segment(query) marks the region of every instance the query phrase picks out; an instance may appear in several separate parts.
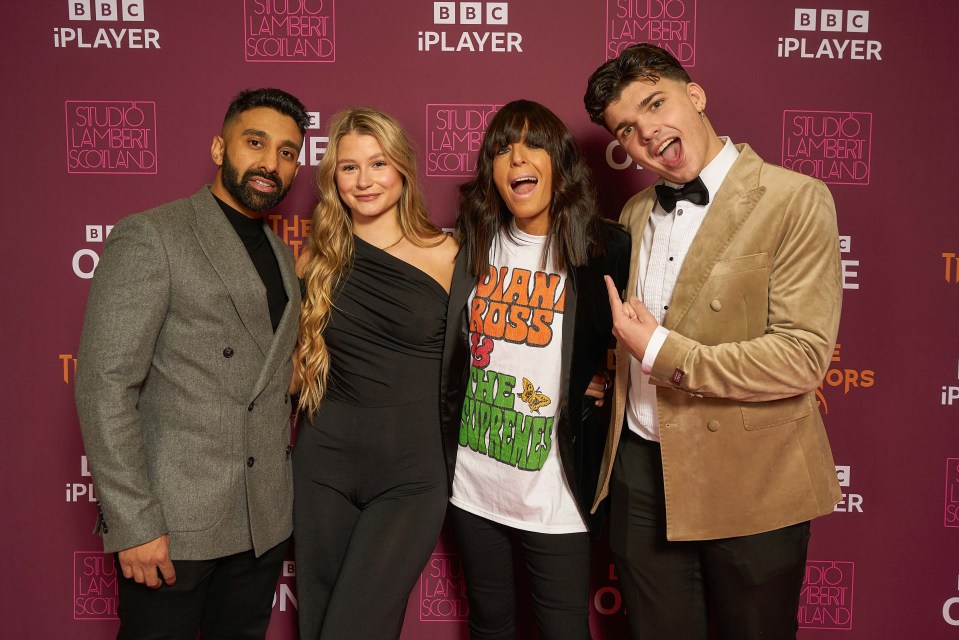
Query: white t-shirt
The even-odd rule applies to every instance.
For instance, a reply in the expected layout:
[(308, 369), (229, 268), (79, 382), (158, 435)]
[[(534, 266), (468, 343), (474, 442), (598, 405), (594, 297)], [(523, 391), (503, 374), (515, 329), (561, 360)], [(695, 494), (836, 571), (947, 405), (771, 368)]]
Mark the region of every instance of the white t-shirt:
[(546, 237), (527, 235), (513, 225), (509, 234), (503, 232), (490, 249), (490, 273), (478, 283), (469, 300), (469, 333), (472, 357), (469, 382), (461, 416), (459, 444), (451, 504), (474, 514), (517, 529), (554, 534), (583, 532), (587, 530), (566, 481), (558, 451), (555, 418), (563, 399), (561, 385), (562, 331), (565, 302), (566, 272), (542, 268)]

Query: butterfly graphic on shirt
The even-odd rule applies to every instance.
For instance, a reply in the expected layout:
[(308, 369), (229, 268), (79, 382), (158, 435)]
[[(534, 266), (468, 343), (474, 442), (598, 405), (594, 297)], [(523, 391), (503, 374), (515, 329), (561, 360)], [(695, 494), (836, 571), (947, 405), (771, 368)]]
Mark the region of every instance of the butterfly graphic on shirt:
[(539, 409), (550, 404), (551, 400), (548, 396), (540, 392), (539, 388), (534, 387), (533, 383), (528, 378), (522, 377), (523, 388), (522, 393), (514, 394), (519, 396), (523, 402), (527, 403), (531, 412), (539, 413)]

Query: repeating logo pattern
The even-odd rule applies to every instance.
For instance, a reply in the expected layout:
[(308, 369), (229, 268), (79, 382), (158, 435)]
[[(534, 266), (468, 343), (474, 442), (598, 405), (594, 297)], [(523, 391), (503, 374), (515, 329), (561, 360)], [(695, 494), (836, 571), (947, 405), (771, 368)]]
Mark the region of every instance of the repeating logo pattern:
[(425, 622), (439, 622), (462, 621), (467, 619), (469, 610), (466, 592), (466, 585), (461, 560), (458, 554), (434, 553), (420, 577), (420, 609), (419, 620)]
[(108, 174), (157, 174), (156, 105), (152, 101), (75, 101), (69, 100), (65, 102), (67, 146), (67, 173)]
[(129, 23), (143, 23), (145, 19), (145, 0), (67, 0), (68, 19), (71, 23), (84, 22), (115, 23), (108, 26), (93, 28), (83, 25), (74, 25), (67, 27), (54, 27), (54, 48), (95, 49), (160, 49), (159, 31), (151, 28), (142, 28)]
[(606, 59), (615, 58), (621, 50), (635, 43), (648, 42), (669, 51), (685, 67), (695, 67), (696, 41), (696, 0), (606, 0), (607, 5), (606, 34)]
[(854, 563), (841, 561), (808, 561), (800, 597), (798, 616), (800, 628), (848, 630), (852, 629), (853, 613)]
[(336, 57), (334, 0), (244, 0), (244, 24), (245, 30), (244, 53), (246, 62), (334, 62)]
[(477, 156), (489, 121), (502, 105), (492, 104), (426, 104), (426, 147), (427, 151), (426, 164), (426, 175), (433, 177), (452, 177), (465, 178), (472, 177), (475, 172)]
[[(870, 11), (862, 10), (824, 9), (796, 8), (794, 15), (793, 31), (804, 34), (800, 36), (782, 37), (778, 38), (777, 56), (781, 58), (795, 57), (815, 59), (881, 61), (882, 44), (878, 41), (861, 37), (843, 38), (843, 34), (852, 34), (858, 36), (869, 32)], [(820, 38), (805, 35), (806, 32), (820, 32), (828, 35)]]
[(783, 120), (783, 152), (782, 163), (785, 167), (831, 184), (869, 185), (872, 129), (872, 114), (863, 112), (813, 111), (799, 111), (785, 110)]
[(419, 31), (417, 37), (417, 51), (423, 52), (466, 53), (523, 53), (523, 38), (521, 33), (505, 30), (509, 24), (509, 4), (505, 2), (446, 2), (432, 2), (433, 13), (432, 18), (434, 30)]

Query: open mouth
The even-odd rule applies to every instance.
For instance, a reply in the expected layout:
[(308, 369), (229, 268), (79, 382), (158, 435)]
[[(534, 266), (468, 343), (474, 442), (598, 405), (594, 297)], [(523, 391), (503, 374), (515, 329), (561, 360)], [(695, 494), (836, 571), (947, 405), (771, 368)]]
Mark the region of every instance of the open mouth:
[(524, 195), (533, 191), (538, 183), (538, 179), (531, 176), (522, 176), (510, 182), (511, 189), (518, 195)]
[(668, 166), (674, 166), (682, 161), (682, 144), (679, 138), (676, 137), (665, 140), (657, 149), (656, 154), (660, 161)]
[(249, 184), (259, 191), (268, 192), (275, 191), (276, 185), (273, 181), (257, 176), (255, 176), (249, 179)]

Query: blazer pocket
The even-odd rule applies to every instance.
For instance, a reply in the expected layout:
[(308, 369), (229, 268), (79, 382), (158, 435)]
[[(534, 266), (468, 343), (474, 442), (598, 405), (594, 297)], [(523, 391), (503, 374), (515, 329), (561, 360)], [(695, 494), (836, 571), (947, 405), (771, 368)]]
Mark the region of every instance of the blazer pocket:
[(776, 400), (753, 403), (745, 403), (741, 405), (744, 428), (748, 431), (758, 430), (794, 422), (799, 420), (811, 414), (813, 410), (812, 394), (806, 393), (802, 395)]
[(752, 270), (763, 269), (768, 268), (768, 254), (765, 252), (737, 257), (717, 262), (710, 273), (710, 277), (719, 277)]

